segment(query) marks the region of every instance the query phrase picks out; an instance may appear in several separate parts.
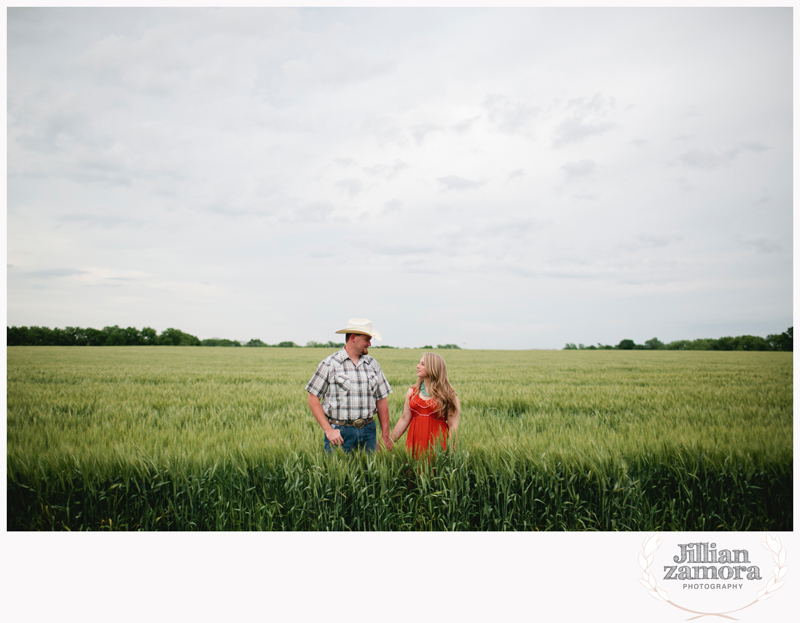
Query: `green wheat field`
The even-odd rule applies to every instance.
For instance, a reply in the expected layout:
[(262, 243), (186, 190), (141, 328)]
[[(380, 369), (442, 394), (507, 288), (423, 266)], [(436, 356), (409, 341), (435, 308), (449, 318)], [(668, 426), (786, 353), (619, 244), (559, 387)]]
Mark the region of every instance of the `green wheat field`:
[[(106, 347), (8, 347), (7, 352), (7, 524), (9, 530), (307, 530), (405, 531), (600, 530), (605, 531), (792, 530), (793, 439), (793, 353), (689, 351), (441, 351), (463, 406), (457, 448), (416, 462), (405, 449), (405, 438), (390, 452), (325, 455), (322, 431), (311, 416), (304, 387), (318, 363), (333, 349), (295, 348)], [(415, 381), (415, 367), (423, 351), (411, 349), (372, 349), (395, 392), (389, 398), (392, 426), (400, 416), (406, 388)]]

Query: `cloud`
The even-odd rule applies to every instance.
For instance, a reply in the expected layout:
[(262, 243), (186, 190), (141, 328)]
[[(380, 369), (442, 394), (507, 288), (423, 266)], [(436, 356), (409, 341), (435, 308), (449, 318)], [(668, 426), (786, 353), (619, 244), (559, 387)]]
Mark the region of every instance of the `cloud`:
[(424, 244), (414, 244), (406, 243), (397, 245), (380, 243), (372, 245), (371, 251), (377, 255), (397, 257), (413, 257), (419, 259), (430, 257), (431, 253), (431, 247)]
[(378, 176), (383, 176), (390, 179), (397, 175), (401, 170), (408, 168), (408, 165), (404, 162), (400, 161), (396, 161), (394, 165), (386, 165), (380, 164), (369, 167), (362, 167), (362, 170), (369, 175)]
[(106, 228), (116, 227), (133, 223), (130, 219), (117, 216), (105, 215), (77, 214), (70, 214), (59, 217), (59, 221), (67, 223), (84, 223), (90, 226), (96, 226)]
[(422, 143), (426, 136), (430, 134), (440, 132), (444, 130), (442, 126), (431, 124), (419, 124), (421, 125), (416, 125), (411, 128), (410, 132), (418, 145)]
[(754, 247), (759, 254), (768, 254), (777, 253), (783, 251), (783, 247), (775, 238), (764, 235), (752, 236), (741, 239), (745, 244)]
[(574, 111), (578, 115), (583, 116), (591, 114), (595, 114), (606, 115), (615, 108), (615, 102), (614, 98), (606, 98), (601, 94), (597, 93), (590, 98), (574, 98), (567, 101), (566, 108)]
[(444, 187), (442, 191), (459, 190), (468, 190), (478, 188), (486, 183), (484, 182), (480, 182), (459, 177), (460, 176), (451, 175), (450, 176), (440, 177), (436, 180)]
[(752, 141), (741, 144), (743, 149), (757, 153), (768, 151), (772, 148), (758, 141)]
[(393, 59), (376, 59), (345, 49), (346, 42), (341, 38), (339, 41), (330, 41), (329, 49), (325, 52), (318, 52), (306, 57), (289, 60), (282, 65), (282, 71), (286, 81), (286, 91), (301, 92), (322, 87), (341, 89), (393, 73), (398, 63)]
[(349, 178), (336, 182), (336, 186), (346, 192), (350, 197), (354, 197), (360, 194), (364, 189), (364, 185), (359, 179)]
[(560, 123), (555, 130), (555, 137), (552, 145), (557, 148), (573, 143), (580, 143), (591, 137), (602, 135), (612, 130), (617, 126), (613, 122), (603, 120), (615, 110), (615, 103), (613, 98), (608, 99), (597, 93), (590, 99), (582, 98), (572, 99), (567, 102), (565, 109), (571, 112), (571, 116)]
[(759, 198), (752, 202), (757, 205), (766, 204), (770, 202), (771, 200), (769, 189), (765, 187), (763, 187), (760, 194)]
[(261, 217), (273, 215), (273, 210), (265, 208), (251, 207), (237, 207), (234, 205), (220, 203), (216, 203), (205, 207), (205, 210), (211, 213), (228, 217)]
[(401, 211), (403, 204), (402, 202), (396, 199), (391, 199), (393, 200), (387, 201), (384, 205), (384, 213), (388, 214), (388, 213)]
[(390, 169), (385, 165), (375, 165), (371, 167), (362, 167), (362, 171), (363, 171), (369, 175), (378, 176), (386, 175)]
[(513, 171), (509, 174), (508, 179), (509, 181), (514, 178), (523, 176), (524, 174), (524, 170), (522, 169), (518, 169)]
[(489, 120), (493, 123), (496, 130), (505, 133), (518, 133), (526, 135), (530, 132), (530, 125), (532, 121), (540, 112), (540, 108), (521, 102), (513, 102), (507, 97), (500, 95), (488, 95), (485, 100), (483, 106), (488, 113)]
[(479, 115), (477, 116), (468, 118), (461, 121), (453, 125), (452, 127), (456, 132), (460, 134), (470, 129), (481, 116)]
[(577, 162), (571, 162), (564, 164), (561, 168), (565, 173), (567, 177), (567, 181), (572, 181), (589, 176), (596, 170), (597, 164), (592, 160), (584, 159)]
[(290, 210), (281, 217), (281, 222), (298, 223), (318, 223), (330, 220), (335, 210), (333, 206), (326, 202), (311, 202), (289, 206)]
[(771, 148), (759, 142), (748, 142), (721, 152), (714, 152), (710, 150), (703, 150), (696, 148), (687, 151), (677, 157), (680, 163), (690, 168), (697, 168), (707, 170), (713, 170), (729, 164), (738, 158), (742, 152), (762, 153), (767, 151)]
[[(85, 141), (89, 132), (89, 115), (78, 111), (60, 110), (46, 112), (38, 110), (33, 110), (14, 115), (16, 123), (10, 121), (9, 130), (16, 130), (14, 138), (22, 146), (35, 152), (55, 154), (68, 149), (76, 143)], [(10, 100), (10, 113), (14, 110), (15, 99)], [(35, 120), (29, 117), (37, 113), (43, 115)]]
[(637, 236), (637, 240), (647, 245), (658, 247), (665, 247), (674, 243), (683, 242), (684, 236), (680, 234), (644, 234)]
[(531, 235), (547, 227), (548, 223), (534, 219), (518, 218), (510, 218), (501, 222), (494, 221), (485, 226), (480, 228), (479, 236), (490, 235), (498, 237), (498, 239), (527, 239)]
[(85, 271), (78, 270), (74, 269), (67, 268), (63, 269), (48, 269), (28, 272), (24, 275), (45, 279), (49, 279), (65, 277), (77, 275), (89, 274)]
[(732, 150), (722, 153), (715, 153), (707, 150), (703, 150), (695, 148), (681, 154), (678, 158), (679, 162), (685, 166), (691, 168), (697, 168), (707, 170), (712, 170), (728, 164), (738, 156), (738, 150)]
[(581, 142), (590, 137), (601, 135), (615, 128), (615, 124), (609, 122), (589, 123), (584, 122), (582, 118), (571, 118), (562, 122), (556, 130), (556, 137), (553, 143), (553, 147), (562, 147), (571, 143), (576, 143)]

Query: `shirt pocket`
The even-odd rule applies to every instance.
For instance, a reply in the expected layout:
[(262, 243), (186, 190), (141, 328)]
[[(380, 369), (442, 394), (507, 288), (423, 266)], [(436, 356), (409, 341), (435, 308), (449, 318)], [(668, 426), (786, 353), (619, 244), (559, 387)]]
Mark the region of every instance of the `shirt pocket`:
[(335, 383), (339, 387), (340, 391), (349, 392), (350, 388), (350, 384), (351, 382), (349, 377), (343, 374), (336, 374), (334, 378)]

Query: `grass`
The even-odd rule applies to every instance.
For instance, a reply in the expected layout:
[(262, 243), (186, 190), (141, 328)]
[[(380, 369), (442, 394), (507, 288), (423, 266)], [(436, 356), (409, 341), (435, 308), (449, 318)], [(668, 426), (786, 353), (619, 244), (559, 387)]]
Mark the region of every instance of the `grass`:
[[(322, 450), (322, 433), (308, 411), (304, 386), (328, 349), (205, 349), (185, 347), (8, 347), (8, 529), (283, 530), (792, 530), (792, 353), (640, 351), (444, 351), (449, 375), (464, 405), (457, 450), (419, 463), (402, 448), (372, 456), (326, 456)], [(395, 391), (389, 398), (392, 423), (399, 418), (404, 394), (422, 350), (373, 350)]]

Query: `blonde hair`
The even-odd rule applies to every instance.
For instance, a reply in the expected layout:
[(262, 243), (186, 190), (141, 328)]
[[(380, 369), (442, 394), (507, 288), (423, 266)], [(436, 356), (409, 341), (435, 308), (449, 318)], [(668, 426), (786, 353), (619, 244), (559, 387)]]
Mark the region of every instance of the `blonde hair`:
[[(446, 418), (456, 410), (456, 401), (457, 395), (448, 380), (445, 361), (440, 355), (433, 353), (425, 353), (422, 357), (422, 361), (425, 367), (428, 377), (426, 384), (426, 391), (428, 395), (436, 399), (439, 402), (441, 415)], [(416, 383), (412, 387), (414, 396), (419, 393), (423, 379), (419, 378)]]

